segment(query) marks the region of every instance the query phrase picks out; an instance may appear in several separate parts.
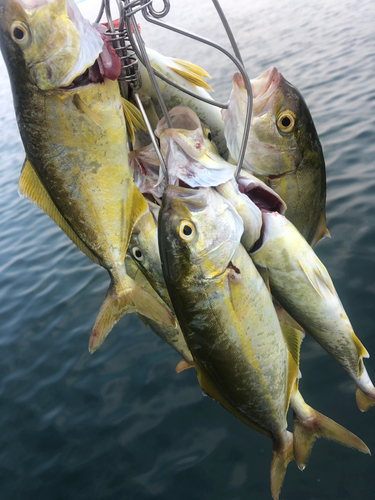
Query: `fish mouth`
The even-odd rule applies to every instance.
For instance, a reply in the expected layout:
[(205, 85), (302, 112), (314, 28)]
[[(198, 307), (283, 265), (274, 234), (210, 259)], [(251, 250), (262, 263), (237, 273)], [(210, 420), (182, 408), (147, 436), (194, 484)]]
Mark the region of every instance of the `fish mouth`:
[[(172, 126), (171, 130), (177, 130), (194, 131), (201, 128), (201, 124), (199, 119), (193, 110), (185, 106), (179, 106), (173, 107), (168, 113)], [(155, 131), (155, 135), (160, 138), (160, 135), (169, 128), (164, 116), (159, 122)]]
[(254, 99), (260, 98), (270, 89), (278, 84), (280, 79), (281, 74), (278, 71), (276, 67), (270, 67), (269, 69), (251, 81), (251, 85)]
[(121, 61), (115, 50), (112, 46), (108, 38), (102, 33), (103, 45), (103, 49), (94, 63), (81, 74), (76, 77), (69, 85), (60, 87), (60, 90), (70, 90), (78, 87), (82, 87), (91, 84), (103, 83), (105, 78), (112, 80), (117, 80), (121, 73)]
[(270, 67), (269, 69), (251, 81), (251, 84), (254, 102), (253, 103), (253, 115), (255, 116), (266, 113), (272, 105), (273, 98), (277, 90), (284, 79), (281, 73), (279, 73), (276, 67)]
[[(29, 68), (33, 74), (36, 85), (40, 90), (69, 90), (87, 85), (91, 83), (103, 83), (105, 79), (116, 80), (121, 74), (121, 61), (111, 43), (111, 39), (106, 33), (106, 27), (98, 24), (94, 25), (84, 18), (74, 0), (16, 0), (25, 11), (25, 15), (30, 18), (30, 23), (43, 30), (45, 38), (35, 40), (36, 48), (34, 53), (27, 62)], [(53, 21), (56, 17), (57, 22), (55, 27)], [(58, 4), (58, 13), (54, 11)]]

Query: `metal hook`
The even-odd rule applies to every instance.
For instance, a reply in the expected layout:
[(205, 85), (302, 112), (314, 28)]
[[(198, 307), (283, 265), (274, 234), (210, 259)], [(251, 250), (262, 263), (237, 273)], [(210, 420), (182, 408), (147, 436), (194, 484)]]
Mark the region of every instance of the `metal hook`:
[(160, 18), (164, 17), (169, 13), (170, 9), (170, 4), (169, 0), (163, 0), (164, 7), (163, 10), (159, 11), (156, 11), (152, 6), (153, 1), (147, 8), (148, 11), (150, 15), (156, 18)]

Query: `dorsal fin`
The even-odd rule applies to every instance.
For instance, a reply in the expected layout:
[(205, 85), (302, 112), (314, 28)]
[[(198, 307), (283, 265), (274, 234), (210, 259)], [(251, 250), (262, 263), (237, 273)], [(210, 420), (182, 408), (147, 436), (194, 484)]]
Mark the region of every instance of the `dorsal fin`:
[(86, 245), (75, 232), (60, 212), (52, 200), (48, 192), (42, 183), (29, 160), (26, 157), (21, 173), (19, 183), (19, 193), (21, 197), (26, 197), (48, 215), (64, 232), (78, 248), (97, 264), (101, 264), (98, 258)]

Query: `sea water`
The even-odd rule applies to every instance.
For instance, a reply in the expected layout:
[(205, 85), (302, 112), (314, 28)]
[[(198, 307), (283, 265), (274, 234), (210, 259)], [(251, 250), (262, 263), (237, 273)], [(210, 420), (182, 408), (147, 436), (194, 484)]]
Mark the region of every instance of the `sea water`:
[[(143, 325), (134, 314), (121, 319), (98, 352), (90, 357), (87, 348), (90, 331), (109, 284), (108, 273), (84, 256), (43, 212), (17, 194), (17, 184), (24, 154), (14, 114), (7, 70), (0, 60), (0, 498), (6, 500), (176, 500), (261, 500), (271, 498), (268, 484), (272, 442), (244, 425), (209, 398), (203, 398), (193, 369), (177, 374), (173, 370), (180, 357)], [(250, 77), (254, 78), (273, 65), (302, 92), (313, 116), (323, 146), (327, 169), (327, 224), (332, 237), (321, 242), (315, 250), (328, 269), (359, 338), (373, 357), (365, 362), (371, 377), (375, 379), (375, 51), (374, 43), (375, 7), (373, 0), (262, 1), (222, 0), (221, 4), (229, 20)], [(351, 500), (372, 498), (375, 487), (375, 461), (370, 457), (321, 439), (315, 444), (308, 466), (302, 474), (293, 463), (289, 464), (280, 499)], [(309, 404), (354, 432), (375, 452), (375, 408), (362, 415), (354, 402), (355, 385), (344, 371), (308, 336), (301, 351), (301, 391)], [(189, 60), (204, 67), (211, 75), (216, 99), (226, 102), (229, 96), (234, 66), (225, 56), (209, 47), (151, 25), (137, 15), (146, 44), (164, 54)], [(210, 0), (171, 0), (170, 22), (210, 38), (229, 48), (225, 33)], [(98, 2), (81, 2), (84, 13), (95, 20)]]

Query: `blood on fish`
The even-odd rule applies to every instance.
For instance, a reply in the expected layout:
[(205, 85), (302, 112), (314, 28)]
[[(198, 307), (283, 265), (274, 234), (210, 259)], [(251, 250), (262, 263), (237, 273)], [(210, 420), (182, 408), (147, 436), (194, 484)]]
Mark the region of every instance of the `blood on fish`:
[(227, 267), (229, 269), (233, 269), (237, 274), (241, 274), (241, 273), (238, 267), (235, 266), (232, 262), (233, 261), (230, 261)]

